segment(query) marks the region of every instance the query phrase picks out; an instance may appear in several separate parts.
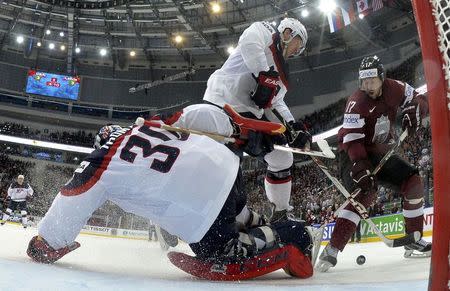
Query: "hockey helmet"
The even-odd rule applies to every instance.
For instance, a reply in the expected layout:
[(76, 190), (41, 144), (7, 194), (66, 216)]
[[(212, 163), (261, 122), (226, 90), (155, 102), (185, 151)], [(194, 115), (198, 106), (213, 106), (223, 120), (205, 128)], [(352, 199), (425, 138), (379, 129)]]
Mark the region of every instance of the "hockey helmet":
[(290, 38), (286, 41), (282, 41), (286, 44), (290, 43), (294, 38), (294, 37), (298, 36), (300, 37), (302, 41), (302, 45), (298, 51), (293, 55), (297, 56), (300, 55), (305, 49), (308, 38), (307, 30), (306, 29), (304, 25), (298, 20), (294, 18), (284, 18), (280, 23), (278, 27), (278, 31), (279, 31), (281, 35), (287, 29), (291, 29), (291, 33)]
[(385, 78), (385, 72), (384, 67), (379, 57), (375, 55), (372, 56), (364, 57), (360, 65), (359, 70), (359, 76), (360, 86), (361, 84), (361, 80), (366, 78), (379, 77), (383, 82)]
[(95, 140), (93, 147), (96, 149), (100, 149), (107, 141), (112, 133), (122, 130), (122, 127), (118, 125), (114, 125), (110, 124), (109, 125), (103, 126), (96, 135)]

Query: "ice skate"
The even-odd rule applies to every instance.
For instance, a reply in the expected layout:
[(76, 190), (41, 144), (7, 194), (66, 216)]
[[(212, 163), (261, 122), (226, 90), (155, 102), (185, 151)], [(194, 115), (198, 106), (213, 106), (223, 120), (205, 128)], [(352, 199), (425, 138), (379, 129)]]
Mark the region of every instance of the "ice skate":
[(167, 250), (171, 247), (176, 247), (178, 244), (178, 237), (169, 233), (165, 230), (159, 227), (160, 226), (155, 226), (156, 235), (161, 247), (163, 250)]
[(311, 253), (311, 262), (313, 266), (315, 265), (318, 255), (323, 237), (323, 233), (325, 229), (324, 226), (317, 229), (313, 227), (309, 226), (304, 227), (308, 232), (311, 237), (312, 246)]
[(335, 248), (329, 243), (328, 244), (322, 252), (319, 258), (319, 262), (317, 264), (316, 269), (320, 272), (326, 272), (332, 267), (334, 267), (337, 263), (337, 258), (338, 252), (339, 250)]
[(422, 238), (420, 240), (414, 243), (404, 246), (405, 250), (404, 255), (405, 258), (426, 257), (430, 257), (431, 255), (432, 244), (431, 243), (426, 241)]

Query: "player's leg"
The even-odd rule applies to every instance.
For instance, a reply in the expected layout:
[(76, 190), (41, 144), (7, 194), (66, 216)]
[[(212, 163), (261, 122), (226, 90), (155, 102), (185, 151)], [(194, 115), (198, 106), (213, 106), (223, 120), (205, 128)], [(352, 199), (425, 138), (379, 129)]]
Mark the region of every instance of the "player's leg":
[(27, 207), (27, 202), (25, 201), (19, 202), (18, 209), (20, 209), (21, 219), (21, 221), (23, 228), (27, 228), (28, 224), (27, 214), (28, 216)]
[(4, 225), (13, 214), (16, 209), (18, 205), (18, 202), (11, 200), (10, 200), (7, 208), (4, 213), (2, 218), (0, 222), (1, 225)]
[[(381, 170), (377, 178), (385, 185), (401, 193), (403, 197), (403, 214), (405, 222), (405, 233), (411, 233), (418, 231), (423, 235), (423, 218), (424, 188), (422, 180), (416, 167), (415, 167), (397, 155), (393, 155)], [(405, 247), (405, 257), (409, 257), (417, 252), (421, 255), (427, 256), (431, 254), (431, 244), (422, 239), (419, 240), (419, 241)]]
[(239, 241), (239, 233), (236, 224), (236, 215), (241, 212), (246, 203), (246, 196), (242, 188), (242, 174), (239, 170), (236, 180), (224, 205), (218, 216), (208, 231), (199, 242), (190, 244), (191, 249), (196, 255), (198, 257), (205, 260), (218, 259), (225, 257), (229, 253), (241, 251), (242, 252), (247, 252), (247, 249), (252, 249), (255, 247), (252, 243), (241, 245), (242, 242)]
[[(329, 268), (334, 267), (337, 263), (338, 252), (343, 250), (355, 231), (357, 226), (360, 222), (361, 218), (357, 210), (349, 203), (338, 215), (334, 229), (330, 241), (320, 255), (317, 269), (322, 272), (326, 272)], [(350, 176), (350, 171), (353, 163), (345, 152), (339, 152), (339, 165), (340, 175), (344, 185), (349, 192), (351, 192), (357, 187)], [(375, 201), (377, 192), (373, 191), (369, 193), (361, 192), (355, 199), (366, 207)]]
[(272, 222), (278, 221), (281, 219), (287, 219), (287, 213), (293, 208), (289, 203), (291, 194), (292, 180), (291, 169), (293, 162), (293, 153), (275, 150), (265, 155), (264, 159), (268, 165), (265, 180), (265, 192), (270, 202), (274, 204), (274, 212), (272, 218)]

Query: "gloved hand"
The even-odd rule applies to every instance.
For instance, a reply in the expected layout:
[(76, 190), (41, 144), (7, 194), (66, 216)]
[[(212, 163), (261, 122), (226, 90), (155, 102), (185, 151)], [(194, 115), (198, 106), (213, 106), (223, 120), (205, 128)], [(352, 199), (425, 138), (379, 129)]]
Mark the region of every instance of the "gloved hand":
[(311, 135), (306, 128), (306, 126), (300, 121), (296, 122), (293, 121), (289, 122), (290, 127), (295, 131), (295, 135), (293, 134), (287, 137), (288, 139), (289, 146), (296, 148), (304, 148), (309, 149), (311, 144), (312, 144), (312, 137)]
[(281, 88), (279, 85), (280, 80), (279, 73), (275, 71), (272, 65), (268, 71), (264, 71), (260, 72), (257, 77), (253, 76), (257, 82), (257, 86), (254, 92), (250, 96), (251, 100), (260, 108), (266, 108), (270, 107), (272, 99), (276, 96)]
[(251, 156), (258, 157), (263, 156), (270, 152), (274, 149), (273, 144), (274, 144), (269, 135), (251, 130), (249, 131), (248, 132), (248, 138), (242, 149), (246, 153)]
[(361, 190), (365, 192), (376, 191), (377, 188), (376, 177), (371, 174), (373, 169), (373, 167), (370, 161), (366, 159), (362, 159), (364, 160), (359, 160), (353, 163), (350, 174), (351, 177)]
[(407, 127), (410, 132), (415, 131), (418, 129), (421, 123), (420, 111), (419, 104), (411, 102), (411, 104), (406, 106), (402, 111), (402, 128), (404, 131)]

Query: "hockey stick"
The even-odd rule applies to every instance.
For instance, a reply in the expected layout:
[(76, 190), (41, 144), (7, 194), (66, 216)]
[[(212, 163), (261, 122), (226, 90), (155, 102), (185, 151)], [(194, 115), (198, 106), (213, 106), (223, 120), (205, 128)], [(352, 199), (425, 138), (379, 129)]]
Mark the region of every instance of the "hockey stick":
[[(135, 124), (140, 126), (145, 124), (147, 126), (159, 128), (164, 129), (168, 131), (172, 131), (191, 134), (202, 135), (207, 136), (217, 141), (227, 143), (236, 143), (237, 139), (232, 137), (229, 137), (217, 134), (210, 133), (184, 128), (167, 125), (157, 122), (158, 121), (145, 120), (139, 116), (136, 120)], [(332, 157), (326, 153), (318, 151), (305, 151), (301, 149), (296, 148), (292, 148), (284, 146), (274, 145), (274, 149), (286, 151), (300, 154), (313, 156), (318, 156), (326, 158), (334, 158), (334, 153)]]
[[(275, 145), (274, 148), (278, 150), (285, 151), (307, 155), (313, 156), (317, 156), (326, 158), (333, 159), (335, 158), (335, 154), (331, 151), (331, 149), (326, 141), (327, 140), (318, 140), (317, 143), (321, 143), (322, 147), (318, 147), (322, 150), (320, 151), (316, 151), (306, 150), (284, 146)], [(277, 109), (272, 109), (273, 114), (274, 114), (285, 127), (287, 132), (292, 136), (294, 137), (297, 135), (291, 125), (285, 121), (281, 114), (279, 113)]]
[[(382, 240), (388, 247), (397, 247), (406, 245), (412, 243), (416, 242), (421, 238), (420, 232), (416, 231), (401, 237), (400, 238), (390, 239), (385, 236), (368, 216), (367, 209), (360, 203), (354, 199), (356, 195), (360, 193), (361, 189), (357, 189), (354, 193), (350, 194), (342, 184), (334, 177), (330, 174), (328, 169), (318, 158), (312, 157), (314, 161), (321, 169), (324, 173), (338, 189), (348, 200), (348, 202), (352, 204), (366, 222), (371, 226), (374, 231)], [(382, 159), (379, 164), (372, 173), (374, 175), (378, 173), (378, 172), (399, 146), (404, 139), (407, 135), (407, 130), (405, 130), (400, 137), (397, 143)], [(344, 208), (345, 202), (339, 209)]]

